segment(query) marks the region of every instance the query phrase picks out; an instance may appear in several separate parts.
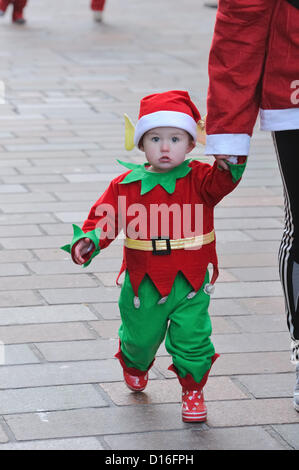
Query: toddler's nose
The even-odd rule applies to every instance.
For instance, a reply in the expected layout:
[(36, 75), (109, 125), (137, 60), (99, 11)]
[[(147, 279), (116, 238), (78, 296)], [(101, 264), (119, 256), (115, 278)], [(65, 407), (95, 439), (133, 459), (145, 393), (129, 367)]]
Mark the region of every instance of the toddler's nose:
[(169, 145), (169, 141), (167, 139), (163, 139), (165, 140), (162, 140), (161, 145), (161, 150), (164, 151), (168, 151), (170, 147)]

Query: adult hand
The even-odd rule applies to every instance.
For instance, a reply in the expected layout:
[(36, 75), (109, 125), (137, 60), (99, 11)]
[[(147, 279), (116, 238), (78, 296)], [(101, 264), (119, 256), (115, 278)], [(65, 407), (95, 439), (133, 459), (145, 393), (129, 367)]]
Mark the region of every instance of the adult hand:
[(81, 265), (87, 262), (92, 254), (93, 250), (94, 251), (95, 247), (94, 243), (88, 238), (83, 238), (78, 241), (74, 247), (72, 251), (72, 257), (75, 263)]

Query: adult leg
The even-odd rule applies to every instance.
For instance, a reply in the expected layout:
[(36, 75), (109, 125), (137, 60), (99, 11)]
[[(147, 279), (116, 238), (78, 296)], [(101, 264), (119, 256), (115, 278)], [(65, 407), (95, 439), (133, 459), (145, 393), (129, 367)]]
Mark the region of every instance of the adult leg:
[(297, 157), (299, 145), (299, 130), (292, 130), (288, 131), (278, 131), (273, 133), (273, 137), (279, 165), (283, 182), (285, 206), (285, 226), (279, 252), (279, 262), (280, 276), (284, 293), (286, 306), (287, 322), (292, 341), (292, 362), (299, 363), (299, 187), (298, 183), (299, 165), (299, 160)]
[(14, 0), (13, 3), (14, 7), (13, 12), (13, 16), (12, 18), (13, 22), (17, 23), (18, 24), (24, 24), (26, 21), (24, 17), (23, 11), (25, 7), (27, 4), (27, 0)]
[(91, 0), (91, 10), (93, 10), (93, 16), (95, 21), (100, 22), (103, 20), (103, 14), (105, 6), (106, 0)]
[(278, 131), (273, 133), (273, 138), (284, 187), (285, 213), (285, 226), (279, 252), (279, 269), (285, 300), (287, 323), (290, 332), (291, 340), (291, 361), (296, 364), (297, 374), (297, 381), (294, 392), (294, 405), (297, 411), (299, 411), (299, 187), (298, 183), (299, 161), (297, 156), (299, 145), (299, 130), (291, 130), (289, 131)]
[(5, 13), (8, 6), (11, 2), (11, 0), (0, 0), (0, 16), (3, 16)]

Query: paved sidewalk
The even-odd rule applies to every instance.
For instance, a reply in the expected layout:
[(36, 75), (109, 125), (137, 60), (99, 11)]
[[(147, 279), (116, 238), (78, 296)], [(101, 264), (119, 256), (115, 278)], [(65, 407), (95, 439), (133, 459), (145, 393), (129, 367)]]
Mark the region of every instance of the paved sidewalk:
[[(74, 265), (58, 247), (69, 242), (72, 232), (71, 224), (83, 221), (90, 207), (112, 178), (123, 171), (116, 163), (116, 158), (140, 162), (143, 154), (135, 150), (131, 153), (124, 151), (124, 111), (136, 121), (139, 99), (146, 94), (174, 88), (187, 89), (202, 111), (206, 112), (207, 62), (216, 10), (204, 8), (202, 0), (174, 1), (108, 0), (104, 24), (93, 24), (87, 0), (30, 0), (26, 11), (28, 23), (24, 28), (11, 25), (8, 15), (0, 20), (0, 78), (6, 85), (6, 103), (0, 105), (0, 339), (5, 345), (5, 362), (0, 368), (0, 449), (299, 449), (299, 415), (292, 407), (294, 368), (289, 361), (289, 341), (277, 265), (277, 253), (283, 225), (283, 199), (280, 179), (270, 135), (256, 131), (246, 175), (238, 189), (221, 203), (215, 212), (221, 274), (211, 306), (214, 344), (221, 357), (214, 366), (206, 390), (209, 416), (206, 424), (183, 424), (180, 415), (180, 387), (168, 368), (170, 361), (163, 345), (150, 375), (152, 380), (143, 394), (133, 394), (123, 386), (121, 369), (115, 357), (119, 319), (117, 304), (119, 290), (113, 283), (120, 266), (122, 249), (120, 240), (114, 243), (85, 270)], [(193, 155), (204, 154), (199, 147)]]

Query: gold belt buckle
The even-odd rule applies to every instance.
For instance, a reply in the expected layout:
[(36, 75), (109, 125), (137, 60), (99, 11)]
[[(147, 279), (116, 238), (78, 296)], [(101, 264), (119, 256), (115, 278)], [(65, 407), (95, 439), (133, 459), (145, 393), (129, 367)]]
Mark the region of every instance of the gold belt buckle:
[[(158, 238), (153, 238), (151, 239), (153, 250), (153, 255), (170, 255), (171, 253), (171, 248), (170, 239), (168, 238), (156, 237)], [(161, 245), (160, 241), (165, 241), (166, 245), (166, 248), (158, 248)], [(158, 247), (157, 246), (157, 241), (158, 243)]]

